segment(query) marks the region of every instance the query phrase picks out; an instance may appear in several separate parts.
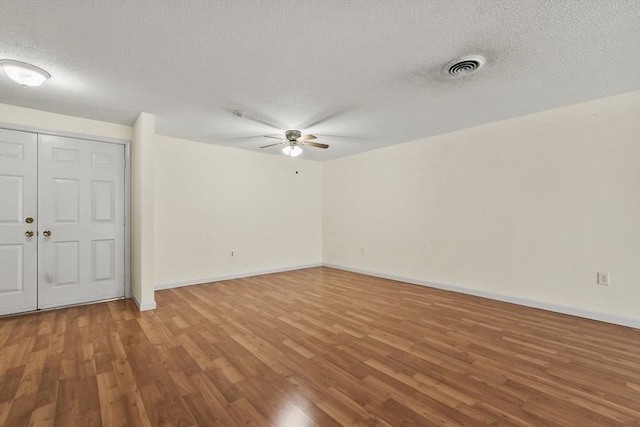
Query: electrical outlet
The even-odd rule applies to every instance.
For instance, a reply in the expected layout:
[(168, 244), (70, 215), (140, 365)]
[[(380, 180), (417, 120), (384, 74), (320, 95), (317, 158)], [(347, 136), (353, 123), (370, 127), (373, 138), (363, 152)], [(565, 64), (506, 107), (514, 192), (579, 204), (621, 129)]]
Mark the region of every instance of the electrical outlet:
[(237, 256), (237, 252), (235, 251), (230, 251), (230, 256), (231, 258), (235, 258)]
[(609, 286), (610, 284), (610, 273), (598, 272), (597, 275), (597, 284), (603, 286)]

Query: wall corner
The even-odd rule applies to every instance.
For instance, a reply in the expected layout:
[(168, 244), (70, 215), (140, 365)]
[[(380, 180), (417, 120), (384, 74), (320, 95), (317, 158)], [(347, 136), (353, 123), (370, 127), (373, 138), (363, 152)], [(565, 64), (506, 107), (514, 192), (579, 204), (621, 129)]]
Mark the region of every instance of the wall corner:
[(154, 194), (153, 190), (154, 176), (154, 155), (155, 121), (154, 115), (142, 112), (134, 124), (131, 153), (131, 258), (131, 293), (141, 311), (155, 308), (154, 283), (154, 213)]

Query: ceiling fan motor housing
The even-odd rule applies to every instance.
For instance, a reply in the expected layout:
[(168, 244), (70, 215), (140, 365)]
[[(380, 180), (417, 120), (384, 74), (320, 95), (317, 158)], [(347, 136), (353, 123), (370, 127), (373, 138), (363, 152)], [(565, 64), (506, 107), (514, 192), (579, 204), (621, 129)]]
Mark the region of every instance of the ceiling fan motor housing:
[(288, 141), (293, 142), (293, 141), (297, 141), (297, 139), (301, 137), (301, 132), (298, 130), (287, 130), (285, 134)]

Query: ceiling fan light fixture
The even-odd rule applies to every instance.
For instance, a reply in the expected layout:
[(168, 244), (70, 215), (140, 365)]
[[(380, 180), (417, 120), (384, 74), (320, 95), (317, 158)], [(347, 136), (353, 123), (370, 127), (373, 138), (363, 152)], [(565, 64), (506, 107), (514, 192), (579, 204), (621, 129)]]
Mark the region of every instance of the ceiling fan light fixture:
[(283, 153), (291, 157), (295, 157), (301, 154), (302, 150), (299, 146), (295, 145), (293, 146), (287, 146), (282, 149)]
[(52, 76), (46, 71), (33, 65), (19, 61), (4, 59), (0, 59), (0, 65), (3, 69), (9, 78), (23, 86), (29, 87), (40, 86)]

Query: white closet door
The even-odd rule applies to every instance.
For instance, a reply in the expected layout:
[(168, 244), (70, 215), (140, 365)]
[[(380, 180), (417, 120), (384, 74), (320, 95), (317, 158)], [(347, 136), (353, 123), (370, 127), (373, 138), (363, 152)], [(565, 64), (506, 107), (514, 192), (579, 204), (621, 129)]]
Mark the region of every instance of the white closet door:
[(39, 258), (39, 291), (38, 308), (46, 308), (100, 300), (124, 296), (124, 149), (123, 145), (44, 135), (40, 135), (39, 148), (39, 221), (40, 225)]
[(35, 310), (37, 305), (37, 134), (0, 129), (0, 315)]

